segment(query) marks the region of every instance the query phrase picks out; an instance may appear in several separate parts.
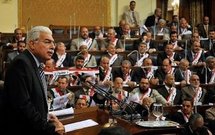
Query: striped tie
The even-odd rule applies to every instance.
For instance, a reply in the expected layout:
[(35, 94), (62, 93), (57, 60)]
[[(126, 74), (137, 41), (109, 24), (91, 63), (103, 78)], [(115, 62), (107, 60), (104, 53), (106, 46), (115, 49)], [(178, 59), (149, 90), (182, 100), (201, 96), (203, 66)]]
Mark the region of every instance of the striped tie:
[(47, 85), (45, 77), (45, 74), (43, 70), (44, 64), (40, 64), (38, 68), (41, 81), (42, 81), (44, 91), (46, 99), (47, 101)]

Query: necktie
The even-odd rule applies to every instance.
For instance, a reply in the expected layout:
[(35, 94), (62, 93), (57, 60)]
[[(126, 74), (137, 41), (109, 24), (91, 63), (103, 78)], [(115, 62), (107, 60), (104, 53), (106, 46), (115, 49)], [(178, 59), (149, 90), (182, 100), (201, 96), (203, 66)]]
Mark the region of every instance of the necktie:
[(132, 12), (132, 17), (134, 21), (135, 24), (137, 24), (137, 22), (136, 18), (134, 14), (134, 12)]
[(39, 75), (42, 82), (43, 88), (45, 95), (46, 101), (47, 99), (47, 85), (45, 77), (45, 72), (44, 74), (43, 67), (44, 67), (43, 64), (40, 64), (38, 69), (39, 71)]

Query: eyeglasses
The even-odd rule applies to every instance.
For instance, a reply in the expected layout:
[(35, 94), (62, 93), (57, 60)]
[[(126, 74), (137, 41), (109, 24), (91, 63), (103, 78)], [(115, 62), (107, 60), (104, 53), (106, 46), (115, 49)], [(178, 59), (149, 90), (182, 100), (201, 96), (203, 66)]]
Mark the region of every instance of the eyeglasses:
[(37, 40), (39, 39), (35, 40), (35, 41), (45, 43), (43, 44), (50, 45), (54, 45), (55, 46), (56, 45), (55, 41), (53, 41), (48, 39), (42, 40)]

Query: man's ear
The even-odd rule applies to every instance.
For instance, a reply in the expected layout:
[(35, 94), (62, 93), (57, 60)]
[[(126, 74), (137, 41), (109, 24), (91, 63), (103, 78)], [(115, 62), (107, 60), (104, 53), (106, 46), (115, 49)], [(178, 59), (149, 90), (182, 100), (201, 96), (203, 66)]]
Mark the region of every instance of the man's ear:
[(28, 43), (30, 49), (33, 50), (34, 50), (35, 46), (35, 42), (33, 41), (29, 41), (29, 45)]

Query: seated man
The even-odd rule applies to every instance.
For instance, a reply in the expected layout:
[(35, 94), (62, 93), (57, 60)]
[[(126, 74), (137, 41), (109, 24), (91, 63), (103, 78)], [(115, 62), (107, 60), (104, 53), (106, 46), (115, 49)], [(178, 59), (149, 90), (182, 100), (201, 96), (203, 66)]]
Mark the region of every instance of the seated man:
[(164, 105), (168, 104), (167, 103), (166, 99), (161, 95), (159, 94), (157, 90), (153, 89), (150, 88), (150, 84), (148, 79), (144, 78), (142, 78), (140, 82), (139, 87), (136, 88), (130, 93), (127, 101), (128, 103), (132, 101), (137, 103), (142, 104), (143, 99), (146, 97), (151, 97), (153, 100), (153, 102), (160, 103)]
[(126, 60), (125, 59), (122, 63), (121, 67), (116, 67), (116, 68), (112, 70), (113, 79), (116, 79), (114, 78), (119, 77), (123, 79), (123, 85), (127, 85), (131, 87), (135, 87), (136, 86), (136, 82), (132, 81), (134, 80), (134, 73), (131, 68), (131, 64), (130, 61)]
[(56, 67), (69, 67), (73, 64), (72, 63), (71, 57), (69, 53), (66, 53), (66, 47), (64, 43), (63, 42), (60, 42), (56, 43), (55, 51), (52, 57), (54, 60), (56, 64)]
[(25, 38), (23, 34), (23, 32), (21, 28), (16, 28), (14, 31), (14, 36), (12, 38), (8, 39), (9, 40), (5, 42), (7, 42), (6, 46), (13, 49), (17, 48), (17, 43), (20, 41), (24, 41), (25, 43)]
[(144, 59), (150, 56), (149, 55), (146, 51), (147, 49), (147, 44), (143, 42), (141, 42), (138, 47), (138, 51), (137, 51), (134, 53), (129, 54), (128, 57), (129, 60), (132, 64), (132, 66), (138, 66), (138, 67), (142, 66), (143, 62)]
[(167, 100), (168, 104), (173, 105), (180, 105), (182, 100), (181, 99), (181, 95), (182, 97), (181, 91), (175, 88), (175, 78), (172, 74), (168, 74), (165, 76), (164, 85), (165, 86), (161, 86), (158, 90), (159, 93)]
[(17, 44), (17, 50), (14, 51), (9, 53), (8, 52), (7, 61), (9, 64), (14, 58), (25, 50), (26, 44), (24, 41), (18, 41)]
[(93, 30), (93, 32), (89, 33), (89, 37), (93, 39), (102, 39), (104, 35), (101, 30), (101, 27), (99, 26), (95, 26)]
[(192, 99), (184, 99), (182, 102), (182, 109), (178, 110), (176, 113), (172, 114), (168, 114), (167, 118), (173, 121), (177, 122), (181, 125), (182, 125), (186, 124), (189, 120), (190, 117), (193, 113), (193, 103)]
[(88, 29), (85, 27), (81, 27), (80, 32), (80, 37), (72, 40), (71, 46), (70, 49), (71, 51), (75, 51), (79, 49), (80, 45), (85, 44), (87, 45), (87, 49), (93, 51), (99, 50), (98, 49), (98, 45), (96, 40), (89, 37)]
[(75, 109), (78, 109), (87, 108), (88, 104), (87, 105), (87, 100), (83, 98), (79, 98), (79, 100), (78, 98), (75, 104)]
[[(74, 101), (75, 97), (73, 92), (67, 89), (67, 87), (69, 83), (69, 82), (68, 78), (64, 76), (60, 76), (58, 79), (57, 84), (58, 86), (54, 88), (52, 88), (48, 91), (49, 93), (48, 92), (48, 97), (52, 99), (53, 103), (52, 104), (53, 109), (58, 109), (60, 108), (56, 108), (54, 105), (56, 104), (54, 103), (59, 101), (55, 101), (56, 98), (62, 97), (62, 100), (60, 98), (59, 102), (63, 101), (65, 101), (65, 102), (60, 104), (63, 106), (63, 105), (67, 105), (63, 107), (67, 107), (74, 106)], [(61, 96), (67, 96), (64, 98)], [(66, 99), (65, 98), (68, 98), (68, 100)]]
[(197, 114), (192, 114), (189, 119), (189, 121), (187, 124), (186, 123), (184, 127), (185, 127), (182, 133), (184, 135), (212, 135), (212, 133), (207, 129), (208, 128), (204, 126), (204, 120), (202, 116), (200, 114), (196, 113)]
[(124, 47), (121, 41), (117, 38), (116, 37), (116, 33), (114, 29), (113, 28), (109, 28), (111, 29), (108, 29), (107, 38), (106, 40), (103, 40), (103, 44), (102, 42), (100, 48), (101, 51), (105, 51), (106, 50), (108, 45), (111, 44), (113, 44), (115, 46), (116, 50), (116, 52), (123, 52), (124, 51)]
[(117, 66), (121, 66), (123, 60), (123, 56), (122, 56), (119, 54), (117, 54), (116, 49), (116, 47), (111, 43), (110, 42), (107, 46), (107, 54), (103, 55), (109, 58), (109, 65), (110, 67)]
[(120, 38), (125, 38), (123, 39), (135, 37), (135, 31), (132, 31), (130, 28), (129, 24), (126, 24), (124, 25), (122, 30), (123, 30), (120, 36)]
[(97, 67), (97, 64), (95, 56), (94, 56), (90, 54), (89, 53), (87, 47), (87, 45), (83, 45), (85, 44), (79, 46), (81, 47), (79, 48), (80, 52), (79, 55), (82, 55), (84, 58), (84, 62), (83, 67), (89, 68), (88, 67), (90, 68), (91, 67)]
[(187, 99), (185, 98), (189, 98), (193, 99), (194, 103), (194, 105), (203, 104), (205, 99), (206, 91), (206, 90), (201, 87), (200, 86), (200, 80), (198, 75), (193, 74), (192, 76), (191, 74), (190, 81), (190, 86), (187, 86), (183, 88), (182, 88), (181, 92), (182, 90), (182, 100)]

